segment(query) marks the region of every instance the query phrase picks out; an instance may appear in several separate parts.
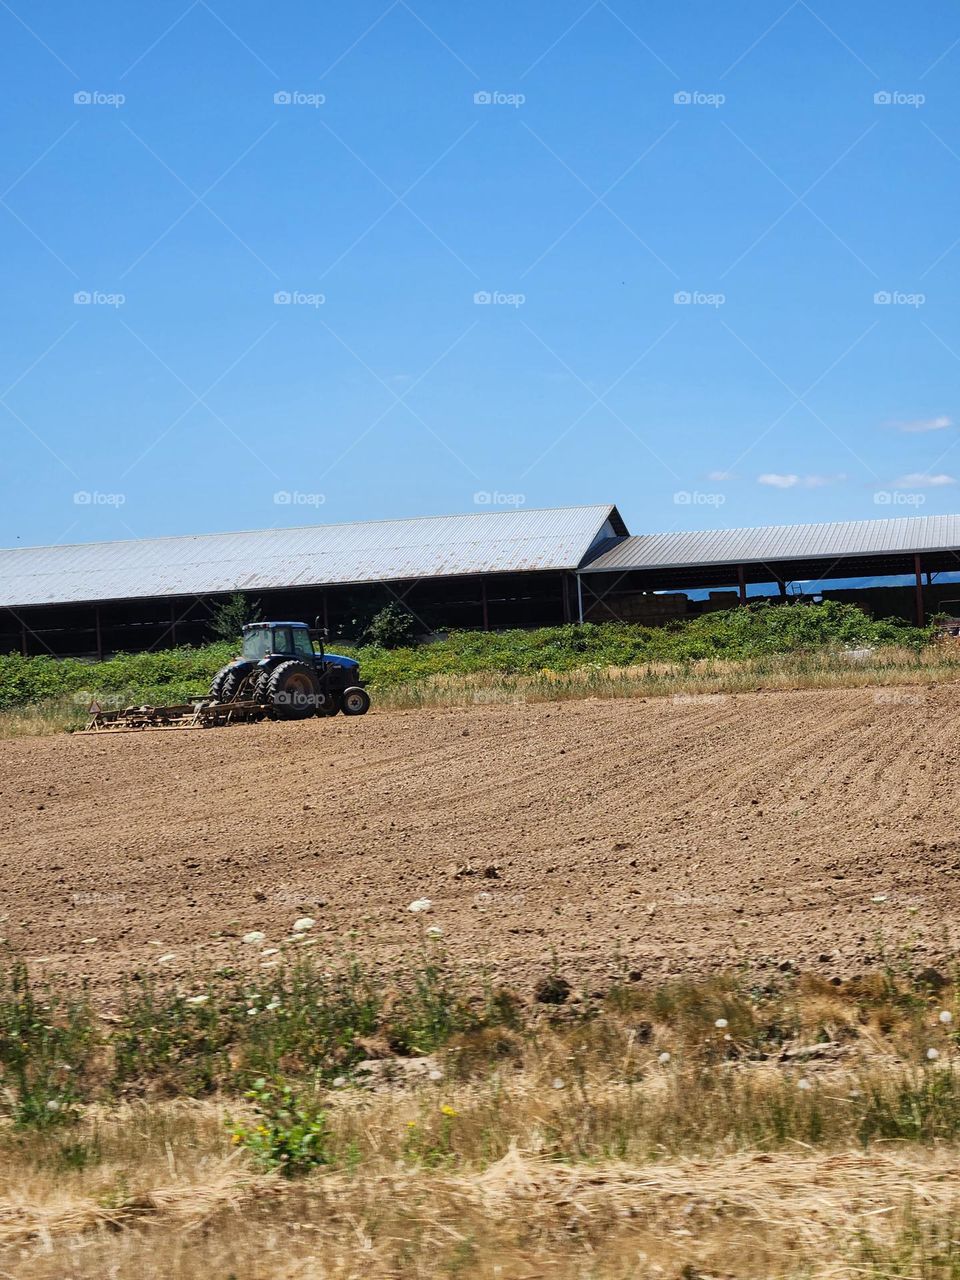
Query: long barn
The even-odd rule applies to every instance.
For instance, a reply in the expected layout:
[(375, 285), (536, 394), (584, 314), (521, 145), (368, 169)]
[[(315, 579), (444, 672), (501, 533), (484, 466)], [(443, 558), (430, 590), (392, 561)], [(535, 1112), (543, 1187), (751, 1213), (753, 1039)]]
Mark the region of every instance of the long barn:
[[(207, 641), (215, 608), (239, 590), (258, 602), (265, 616), (319, 619), (335, 635), (354, 638), (375, 610), (394, 600), (409, 608), (424, 632), (457, 628), (531, 627), (568, 621), (625, 619), (652, 623), (745, 602), (749, 592), (765, 586), (784, 598), (822, 588), (822, 595), (855, 599), (876, 613), (922, 620), (932, 609), (960, 604), (960, 584), (942, 579), (960, 570), (960, 517), (955, 515), (631, 536), (616, 506), (603, 504), (545, 509), (490, 510), (460, 515), (0, 550), (0, 652), (93, 656)], [(830, 582), (869, 579), (870, 590), (830, 589)], [(901, 580), (898, 586), (877, 587), (877, 579)]]

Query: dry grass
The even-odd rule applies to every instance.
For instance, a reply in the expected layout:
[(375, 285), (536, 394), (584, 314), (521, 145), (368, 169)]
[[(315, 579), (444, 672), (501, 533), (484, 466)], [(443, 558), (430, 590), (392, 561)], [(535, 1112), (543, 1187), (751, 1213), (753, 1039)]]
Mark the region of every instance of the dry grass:
[(960, 680), (960, 648), (953, 643), (933, 646), (920, 654), (890, 645), (860, 659), (835, 650), (738, 660), (708, 659), (679, 663), (653, 663), (629, 667), (586, 667), (566, 672), (545, 671), (530, 675), (439, 675), (376, 692), (376, 706), (402, 708), (474, 705), (492, 703), (521, 706), (527, 702), (587, 698), (603, 699), (670, 696), (707, 696), (759, 691), (875, 687), (892, 689)]
[[(496, 673), (438, 675), (373, 691), (375, 707), (402, 709), (425, 707), (464, 707), (494, 703), (522, 707), (525, 703), (563, 699), (718, 695), (758, 691), (875, 687), (894, 689), (960, 680), (960, 644), (946, 640), (919, 653), (894, 646), (882, 647), (863, 657), (851, 656), (838, 649), (737, 660), (708, 659), (678, 663), (660, 662), (628, 667), (589, 666), (565, 672), (544, 671), (526, 675), (504, 675)], [(0, 738), (54, 734), (80, 728), (88, 717), (75, 698), (66, 698), (0, 712)]]
[(949, 1243), (960, 1192), (960, 1061), (955, 1030), (939, 1013), (956, 1009), (956, 990), (913, 986), (889, 972), (841, 985), (806, 976), (769, 991), (745, 986), (735, 977), (615, 989), (600, 1008), (531, 1010), (520, 1025), (460, 1032), (425, 1060), (384, 1057), (338, 1086), (316, 1085), (328, 1111), (331, 1164), (296, 1182), (265, 1172), (229, 1140), (231, 1122), (257, 1123), (249, 1103), (181, 1100), (86, 1106), (75, 1125), (42, 1130), (0, 1129), (0, 1275), (25, 1280), (190, 1280), (202, 1276), (255, 1280), (374, 1277), (619, 1280), (640, 1275), (693, 1280), (697, 1277), (913, 1277), (958, 1280), (960, 1250)]
[[(104, 1148), (104, 1164), (96, 1169), (53, 1176), (8, 1164), (0, 1212), (0, 1273), (24, 1279), (192, 1280), (200, 1275), (252, 1280), (305, 1280), (309, 1277), (560, 1277), (704, 1276), (863, 1276), (864, 1240), (880, 1255), (899, 1250), (905, 1231), (939, 1231), (960, 1201), (960, 1148), (825, 1152), (801, 1147), (782, 1153), (737, 1152), (706, 1158), (662, 1159), (640, 1165), (619, 1160), (565, 1165), (511, 1143), (504, 1156), (482, 1167), (448, 1170), (401, 1163), (382, 1152), (351, 1172), (322, 1173), (296, 1184), (254, 1172), (222, 1149), (223, 1116), (218, 1108), (155, 1103), (89, 1122)], [(385, 1126), (395, 1127), (391, 1097), (366, 1105), (365, 1125), (372, 1148)]]

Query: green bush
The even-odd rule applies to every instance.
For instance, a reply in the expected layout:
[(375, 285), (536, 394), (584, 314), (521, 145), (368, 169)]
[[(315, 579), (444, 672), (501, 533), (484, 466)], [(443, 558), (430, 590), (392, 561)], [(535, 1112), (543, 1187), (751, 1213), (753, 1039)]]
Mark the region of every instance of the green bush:
[(365, 633), (365, 638), (371, 645), (386, 649), (395, 649), (412, 645), (416, 632), (416, 622), (411, 612), (398, 602), (392, 602), (379, 611), (372, 619)]
[(330, 1163), (329, 1137), (325, 1112), (314, 1099), (297, 1094), (289, 1084), (281, 1080), (270, 1086), (265, 1078), (258, 1078), (245, 1096), (253, 1104), (257, 1120), (252, 1126), (232, 1124), (233, 1144), (244, 1146), (265, 1169), (278, 1169), (284, 1176), (293, 1177)]

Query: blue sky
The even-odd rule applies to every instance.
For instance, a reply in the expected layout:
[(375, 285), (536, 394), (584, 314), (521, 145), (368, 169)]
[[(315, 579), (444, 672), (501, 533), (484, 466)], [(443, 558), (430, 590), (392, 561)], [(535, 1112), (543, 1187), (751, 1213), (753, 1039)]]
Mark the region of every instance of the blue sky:
[(0, 351), (4, 546), (463, 511), (513, 503), (535, 506), (617, 500), (632, 531), (950, 512), (957, 509), (960, 225), (960, 10), (940, 3), (683, 3), (673, 6), (584, 0), (463, 6), (429, 0), (324, 5), (202, 1), (24, 5), (0, 6), (3, 99), (0, 228), (5, 266)]

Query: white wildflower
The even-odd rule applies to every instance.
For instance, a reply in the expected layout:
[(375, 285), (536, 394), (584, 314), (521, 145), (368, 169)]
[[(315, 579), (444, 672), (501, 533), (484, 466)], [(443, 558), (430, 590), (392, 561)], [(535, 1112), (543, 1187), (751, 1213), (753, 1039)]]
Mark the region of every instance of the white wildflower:
[(443, 929), (439, 926), (434, 925), (427, 928), (426, 932), (428, 937), (435, 938), (439, 938), (443, 936)]
[(443, 1079), (443, 1072), (435, 1068), (429, 1071), (428, 1075), (428, 1079), (433, 1082), (437, 1082)]
[(334, 1088), (341, 1088), (345, 1086), (347, 1082), (346, 1078), (342, 1076), (339, 1076), (334, 1079), (332, 1083)]
[(725, 1029), (729, 1024), (726, 1018), (721, 1017), (716, 1019), (714, 1024), (716, 1028), (721, 1029)]
[(294, 933), (301, 933), (312, 929), (315, 925), (316, 921), (310, 917), (306, 916), (297, 919), (292, 926)]
[(945, 1025), (949, 1025), (953, 1020), (953, 1014), (948, 1010), (942, 1010), (939, 1015), (939, 1022)]
[(926, 1056), (929, 1061), (936, 1061), (940, 1056), (940, 1052), (935, 1048), (930, 1047), (926, 1052)]
[(798, 1089), (804, 1090), (804, 1091), (808, 1090), (812, 1087), (810, 1081), (805, 1078), (801, 1078), (797, 1084)]
[(668, 1051), (663, 1051), (658, 1055), (658, 1059), (659, 1063), (665, 1065), (671, 1061), (671, 1055)]
[(262, 931), (251, 931), (242, 936), (242, 943), (251, 945), (258, 944), (264, 941), (266, 936)]
[(55, 1098), (51, 1098), (47, 1105), (47, 1111), (60, 1111), (60, 1104)]
[(209, 1000), (209, 996), (206, 994), (200, 994), (187, 998), (186, 1003), (192, 1006), (198, 1006), (204, 1004)]
[(408, 909), (410, 912), (417, 913), (428, 911), (432, 905), (432, 901), (427, 898), (420, 898), (410, 903)]
[(561, 1090), (565, 1088), (565, 1083), (562, 1079), (558, 1078), (554, 1078), (552, 1081), (552, 1088), (556, 1090)]

